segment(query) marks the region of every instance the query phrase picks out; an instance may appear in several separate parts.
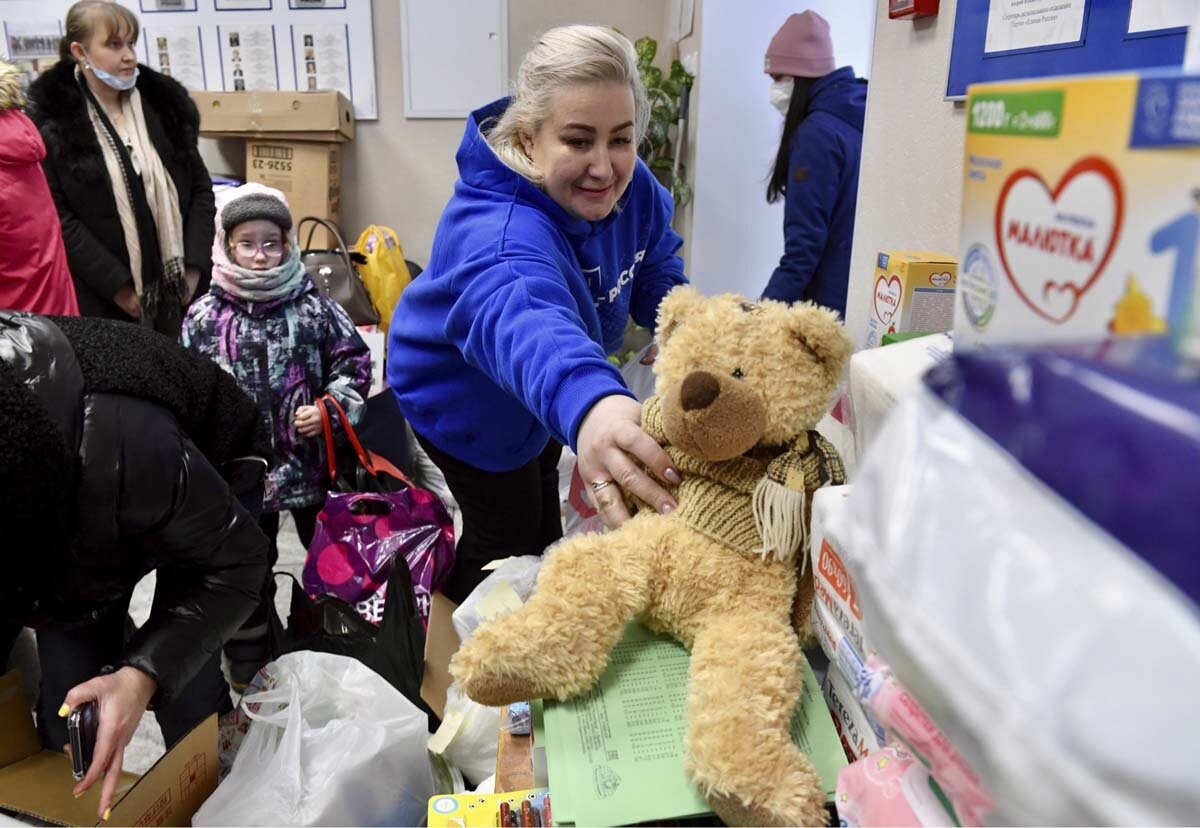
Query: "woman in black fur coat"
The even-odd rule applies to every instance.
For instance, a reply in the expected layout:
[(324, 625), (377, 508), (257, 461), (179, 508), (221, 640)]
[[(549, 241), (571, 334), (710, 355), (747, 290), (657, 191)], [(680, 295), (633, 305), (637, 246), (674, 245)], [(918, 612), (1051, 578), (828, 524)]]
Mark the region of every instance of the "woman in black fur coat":
[[(45, 746), (59, 750), (69, 740), (65, 716), (89, 700), (98, 703), (99, 724), (91, 770), (73, 789), (77, 796), (104, 777), (98, 812), (104, 818), (119, 783), (125, 748), (150, 703), (168, 747), (210, 715), (233, 709), (221, 668), (221, 649), (260, 602), (267, 582), (268, 540), (237, 495), (248, 484), (251, 503), (259, 503), (270, 444), (255, 405), (220, 368), (161, 335), (114, 321), (91, 318), (48, 318), (0, 310), (0, 501), (5, 519), (0, 552), (0, 664), (7, 654), (6, 637), (26, 625), (36, 629), (41, 676), (37, 723)], [(134, 587), (151, 570), (157, 575), (150, 618), (134, 632), (127, 628), (126, 615)], [(238, 470), (257, 468), (257, 477)]]
[(64, 241), (82, 315), (136, 321), (177, 338), (185, 305), (208, 283), (215, 211), (211, 180), (198, 151), (199, 114), (180, 83), (137, 63), (138, 20), (127, 8), (105, 0), (80, 0), (68, 12), (59, 63), (41, 75), (29, 90), (29, 112), (48, 147), (44, 169), (62, 224)]

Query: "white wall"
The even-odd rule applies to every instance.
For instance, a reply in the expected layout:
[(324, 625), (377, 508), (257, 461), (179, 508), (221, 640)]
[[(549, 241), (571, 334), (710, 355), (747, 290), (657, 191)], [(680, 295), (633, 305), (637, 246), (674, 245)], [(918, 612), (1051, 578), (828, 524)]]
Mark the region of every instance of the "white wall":
[(700, 60), (697, 88), (692, 100), (696, 123), (694, 168), (690, 174), (696, 193), (687, 240), (689, 277), (704, 293), (735, 292), (758, 296), (783, 254), (782, 203), (766, 204), (765, 186), (777, 152), (783, 119), (768, 101), (769, 77), (763, 73), (763, 58), (770, 39), (789, 14), (812, 8), (830, 22), (837, 65), (852, 65), (860, 76), (875, 75), (881, 70), (870, 65), (875, 12), (872, 0), (753, 0), (706, 0), (697, 6)]
[[(428, 263), (435, 228), (458, 175), (454, 157), (464, 129), (464, 119), (405, 119), (403, 109), (402, 0), (372, 0), (379, 119), (357, 123), (355, 140), (344, 147), (342, 223), (351, 243), (368, 223), (389, 225), (397, 231), (408, 257), (422, 264)], [(616, 27), (632, 39), (648, 34), (663, 42), (666, 0), (508, 0), (510, 75), (514, 74), (519, 62), (537, 34), (550, 27), (567, 23), (599, 23)], [(244, 175), (244, 143), (239, 140), (201, 140), (201, 152), (211, 172)]]
[(956, 0), (942, 0), (938, 16), (913, 22), (887, 19), (886, 0), (879, 0), (865, 131), (847, 309), (847, 327), (857, 344), (865, 337), (876, 252), (881, 249), (929, 249), (957, 256), (960, 220), (965, 107), (944, 100)]

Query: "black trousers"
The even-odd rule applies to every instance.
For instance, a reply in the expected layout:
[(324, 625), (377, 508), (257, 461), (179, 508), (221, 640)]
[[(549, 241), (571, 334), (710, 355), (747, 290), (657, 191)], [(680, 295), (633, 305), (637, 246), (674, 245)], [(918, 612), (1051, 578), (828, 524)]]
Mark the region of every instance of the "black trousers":
[(443, 593), (452, 600), (460, 604), (488, 574), (480, 568), (490, 561), (511, 556), (540, 555), (546, 547), (562, 537), (557, 467), (563, 446), (552, 439), (538, 458), (513, 471), (495, 473), (482, 470), (446, 454), (417, 433), (417, 440), (441, 471), (462, 512), (463, 530), (456, 547), (456, 564)]
[[(102, 668), (119, 659), (126, 637), (127, 602), (113, 607), (93, 623), (67, 629), (39, 629), (36, 634), (42, 677), (37, 709), (39, 729), (44, 746), (59, 751), (68, 743), (67, 720), (58, 716), (57, 711), (71, 688), (100, 674)], [(155, 714), (167, 748), (171, 746), (212, 713), (223, 714), (233, 709), (228, 685), (221, 671), (221, 654), (218, 650), (204, 665), (196, 676), (168, 703), (156, 707)]]
[[(290, 510), (299, 539), (306, 550), (311, 543), (315, 530), (316, 519), (322, 507), (318, 504), (312, 506), (299, 508)], [(270, 566), (273, 568), (278, 559), (277, 539), (279, 530), (280, 516), (278, 512), (262, 514), (258, 519), (259, 525), (270, 542), (269, 559)]]
[[(279, 556), (277, 544), (280, 520), (280, 513), (275, 512), (260, 514), (257, 522), (269, 541), (269, 563), (267, 577), (261, 590), (259, 605), (225, 646), (224, 651), (229, 662), (230, 678), (238, 689), (252, 679), (255, 673), (275, 655), (271, 652), (269, 634), (271, 617), (275, 610), (275, 599), (276, 587), (273, 572)], [(306, 550), (311, 543), (315, 530), (316, 519), (321, 508), (320, 504), (291, 510), (298, 537)]]

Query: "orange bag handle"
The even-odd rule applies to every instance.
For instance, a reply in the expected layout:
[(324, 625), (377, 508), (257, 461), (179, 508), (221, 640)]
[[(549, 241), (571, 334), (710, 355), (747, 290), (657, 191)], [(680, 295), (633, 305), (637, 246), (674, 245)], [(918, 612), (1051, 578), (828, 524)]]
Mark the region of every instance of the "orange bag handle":
[(326, 394), (317, 398), (316, 403), (321, 416), (323, 433), (326, 447), (328, 468), (331, 480), (335, 479), (337, 474), (332, 422), (327, 406), (332, 406), (339, 418), (349, 441), (359, 461), (372, 477), (377, 477), (381, 472), (399, 480), (411, 488), (416, 488), (415, 484), (393, 464), (385, 458), (364, 448), (340, 403), (332, 395)]

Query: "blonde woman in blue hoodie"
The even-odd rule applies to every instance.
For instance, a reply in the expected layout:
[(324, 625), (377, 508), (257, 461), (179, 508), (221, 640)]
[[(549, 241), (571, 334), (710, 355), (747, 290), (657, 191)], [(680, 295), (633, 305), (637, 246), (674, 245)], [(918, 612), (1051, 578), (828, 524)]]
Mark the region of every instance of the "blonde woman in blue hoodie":
[(388, 381), (419, 442), (442, 471), (462, 511), (464, 526), (447, 595), (460, 602), (483, 577), (482, 564), (510, 555), (537, 554), (562, 535), (556, 469), (562, 445), (570, 445), (579, 456), (579, 469), (605, 522), (612, 527), (628, 519), (622, 488), (665, 513), (676, 505), (664, 487), (680, 480), (664, 451), (640, 428), (640, 407), (607, 357), (620, 347), (628, 317), (652, 329), (660, 301), (674, 286), (687, 282), (677, 252), (682, 240), (671, 227), (673, 200), (636, 155), (649, 115), (632, 43), (610, 28), (571, 25), (546, 32), (522, 61), (513, 97), (496, 101), (471, 114), (457, 155), (460, 177), (436, 233), (430, 266), (404, 291), (388, 335)]

